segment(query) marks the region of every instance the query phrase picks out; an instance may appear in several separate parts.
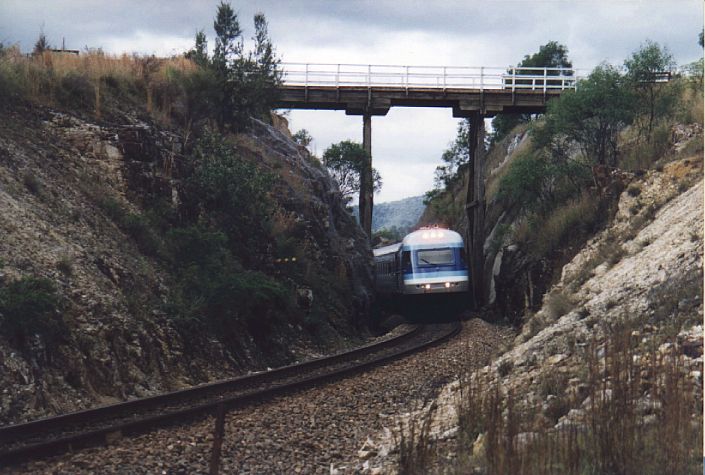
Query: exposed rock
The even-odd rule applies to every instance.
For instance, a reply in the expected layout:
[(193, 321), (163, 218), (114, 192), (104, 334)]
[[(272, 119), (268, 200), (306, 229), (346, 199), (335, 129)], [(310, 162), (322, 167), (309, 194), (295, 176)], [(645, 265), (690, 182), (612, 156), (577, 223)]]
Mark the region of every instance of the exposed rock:
[[(99, 123), (71, 114), (35, 106), (17, 105), (0, 113), (0, 281), (5, 282), (25, 276), (41, 276), (55, 282), (63, 302), (62, 321), (68, 332), (54, 350), (38, 338), (22, 351), (0, 336), (0, 425), (151, 394), (239, 374), (247, 370), (283, 364), (326, 349), (318, 338), (301, 326), (283, 326), (259, 342), (245, 331), (227, 347), (207, 334), (182, 335), (163, 308), (169, 294), (170, 271), (155, 256), (147, 254), (111, 219), (111, 205), (139, 215), (146, 204), (162, 198), (176, 206), (179, 202), (179, 177), (184, 165), (184, 147), (178, 134), (126, 114), (113, 113), (110, 120)], [(252, 133), (235, 138), (239, 150), (280, 171), (280, 207), (297, 219), (316, 259), (313, 265), (335, 270), (340, 280), (337, 290), (309, 286), (304, 299), (308, 306), (326, 302), (323, 323), (330, 351), (357, 341), (365, 326), (371, 295), (370, 252), (365, 236), (347, 212), (333, 181), (313, 159), (279, 130), (257, 121)]]

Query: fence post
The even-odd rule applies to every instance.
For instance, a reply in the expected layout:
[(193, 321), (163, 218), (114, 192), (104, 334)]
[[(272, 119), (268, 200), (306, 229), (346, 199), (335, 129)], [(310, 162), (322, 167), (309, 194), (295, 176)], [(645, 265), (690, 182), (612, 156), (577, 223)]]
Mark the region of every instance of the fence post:
[(484, 67), (480, 67), (480, 90), (483, 91), (484, 89)]
[(547, 86), (547, 69), (549, 68), (544, 67), (544, 80), (543, 89), (544, 95), (546, 94)]
[(512, 69), (512, 90), (513, 94), (515, 92), (516, 84), (516, 69), (514, 66)]
[(443, 69), (443, 89), (445, 93), (447, 86), (446, 78), (447, 76), (447, 67), (444, 66)]
[(217, 407), (214, 430), (213, 444), (209, 466), (209, 475), (218, 475), (220, 466), (221, 450), (224, 434), (225, 405), (221, 402)]
[(308, 86), (309, 65), (307, 62), (305, 65), (305, 78), (304, 85), (307, 86)]
[(371, 86), (371, 70), (372, 66), (370, 65), (368, 65), (368, 68), (367, 83), (369, 89)]
[(339, 82), (340, 70), (340, 64), (337, 64), (336, 79), (336, 88), (339, 88), (340, 86)]

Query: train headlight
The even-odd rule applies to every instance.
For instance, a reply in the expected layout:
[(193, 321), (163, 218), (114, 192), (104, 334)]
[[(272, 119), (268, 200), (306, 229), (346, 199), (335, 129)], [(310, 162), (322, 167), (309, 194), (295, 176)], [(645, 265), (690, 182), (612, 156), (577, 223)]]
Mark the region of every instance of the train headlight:
[(446, 282), (445, 285), (446, 288), (450, 288), (451, 284), (448, 282)]
[(431, 287), (431, 285), (430, 284), (426, 284), (425, 287), (426, 289), (430, 289)]

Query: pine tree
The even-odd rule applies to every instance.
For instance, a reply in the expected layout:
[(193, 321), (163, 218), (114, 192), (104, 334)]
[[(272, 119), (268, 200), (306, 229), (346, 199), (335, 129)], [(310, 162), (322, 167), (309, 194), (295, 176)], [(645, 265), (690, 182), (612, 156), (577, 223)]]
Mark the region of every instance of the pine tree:
[(214, 29), (216, 33), (215, 47), (213, 61), (214, 66), (221, 71), (226, 72), (230, 62), (242, 55), (242, 31), (236, 14), (233, 10), (229, 3), (221, 2), (218, 7), (216, 18), (214, 22)]
[(192, 60), (197, 64), (202, 67), (208, 66), (209, 62), (207, 47), (207, 38), (203, 30), (201, 30), (196, 33), (195, 40), (195, 44), (194, 48), (186, 53), (186, 57)]

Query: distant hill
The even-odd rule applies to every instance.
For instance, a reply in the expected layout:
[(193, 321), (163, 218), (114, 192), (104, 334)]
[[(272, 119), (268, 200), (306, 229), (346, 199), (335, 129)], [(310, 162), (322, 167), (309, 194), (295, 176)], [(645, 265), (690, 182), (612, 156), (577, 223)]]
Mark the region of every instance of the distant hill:
[[(414, 227), (423, 213), (425, 206), (423, 203), (424, 196), (422, 195), (391, 202), (375, 204), (373, 208), (372, 231), (374, 232), (384, 229), (390, 230), (395, 227), (402, 234), (406, 234), (410, 229)], [(359, 213), (358, 206), (353, 206), (353, 214), (357, 218)]]

